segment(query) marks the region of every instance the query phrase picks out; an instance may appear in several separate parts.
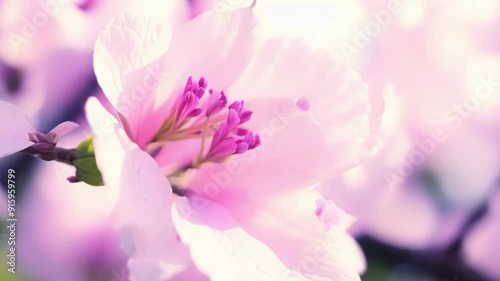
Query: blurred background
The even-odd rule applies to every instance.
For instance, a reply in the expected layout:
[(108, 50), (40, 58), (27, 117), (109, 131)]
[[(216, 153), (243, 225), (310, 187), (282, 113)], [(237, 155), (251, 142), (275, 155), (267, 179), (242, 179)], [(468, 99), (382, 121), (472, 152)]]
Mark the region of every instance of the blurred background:
[[(376, 145), (372, 155), (359, 166), (340, 175), (334, 175), (319, 188), (343, 209), (358, 218), (350, 230), (365, 251), (368, 268), (362, 277), (364, 281), (392, 280), (397, 281), (500, 281), (500, 145), (500, 0), (259, 0), (254, 11), (265, 26), (266, 37), (284, 35), (306, 39), (313, 47), (329, 49), (339, 62), (353, 67), (368, 85), (373, 117), (371, 127)], [(0, 0), (0, 99), (18, 105), (41, 132), (47, 132), (57, 124), (69, 120), (82, 124), (82, 128), (63, 139), (62, 146), (73, 147), (91, 134), (84, 123), (83, 106), (88, 96), (102, 96), (92, 69), (93, 46), (101, 29), (120, 11), (126, 8), (146, 11), (176, 26), (211, 8), (221, 7), (250, 6), (251, 0)], [(73, 173), (70, 167), (18, 154), (0, 159), (1, 197), (6, 197), (7, 169), (14, 169), (18, 178), (16, 186), (18, 225), (18, 274), (12, 275), (1, 269), (0, 280), (27, 281), (126, 280), (125, 256), (117, 250), (118, 240), (110, 229), (106, 215), (112, 208), (109, 200), (95, 187), (68, 183), (65, 179)], [(1, 248), (5, 251), (7, 235), (6, 229), (7, 199), (0, 199), (0, 215), (3, 219)], [(178, 280), (207, 280), (202, 278), (178, 276)]]

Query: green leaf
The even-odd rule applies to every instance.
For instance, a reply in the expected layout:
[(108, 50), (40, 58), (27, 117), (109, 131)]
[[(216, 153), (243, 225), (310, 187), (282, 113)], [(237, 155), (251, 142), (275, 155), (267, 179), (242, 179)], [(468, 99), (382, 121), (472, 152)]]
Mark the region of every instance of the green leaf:
[(94, 150), (93, 139), (91, 136), (80, 143), (76, 149), (76, 153), (77, 153), (79, 157), (92, 156), (94, 156)]
[(92, 137), (90, 137), (80, 143), (76, 149), (76, 157), (72, 164), (76, 167), (76, 175), (77, 179), (86, 183), (93, 186), (100, 186), (104, 185), (101, 172), (98, 168), (95, 157), (93, 141)]

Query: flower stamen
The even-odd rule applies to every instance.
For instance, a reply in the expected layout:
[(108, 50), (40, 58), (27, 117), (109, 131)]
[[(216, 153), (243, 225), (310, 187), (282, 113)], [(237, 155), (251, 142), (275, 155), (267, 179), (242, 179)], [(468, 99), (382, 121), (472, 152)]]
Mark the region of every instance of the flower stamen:
[[(240, 126), (250, 120), (254, 112), (244, 109), (244, 101), (236, 101), (228, 106), (228, 99), (223, 91), (208, 90), (209, 94), (205, 95), (206, 88), (208, 84), (205, 78), (201, 78), (197, 81), (190, 76), (182, 93), (177, 99), (157, 134), (149, 145), (151, 149), (160, 147), (166, 142), (179, 141), (187, 139), (201, 138), (199, 153), (189, 166), (196, 169), (206, 162), (222, 162), (230, 156), (236, 154), (242, 154), (256, 147), (260, 144), (259, 136)], [(211, 137), (211, 145), (206, 152), (206, 143)]]

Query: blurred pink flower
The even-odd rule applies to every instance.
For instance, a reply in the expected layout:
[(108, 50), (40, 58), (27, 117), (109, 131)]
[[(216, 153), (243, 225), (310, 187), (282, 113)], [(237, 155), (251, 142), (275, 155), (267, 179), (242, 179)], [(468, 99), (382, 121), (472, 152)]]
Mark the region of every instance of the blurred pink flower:
[[(446, 0), (438, 1), (427, 0), (421, 1), (387, 0), (363, 0), (370, 13), (377, 13), (386, 6), (388, 2), (398, 2), (400, 7), (399, 13), (392, 16), (387, 25), (381, 27), (377, 36), (368, 36), (367, 32), (360, 34), (353, 34), (354, 42), (368, 42), (364, 44), (358, 43), (352, 44), (360, 51), (351, 57), (363, 56), (363, 64), (356, 67), (365, 81), (369, 83), (371, 89), (376, 89), (380, 93), (390, 85), (403, 104), (405, 115), (405, 125), (417, 130), (423, 130), (442, 125), (444, 113), (454, 104), (473, 94), (478, 83), (478, 76), (491, 74), (491, 70), (478, 64), (478, 60), (490, 60), (494, 58), (483, 58), (488, 52), (483, 48), (484, 40), (490, 40), (483, 29), (499, 17), (498, 0), (485, 0), (479, 3), (462, 0), (450, 2)], [(372, 14), (366, 21), (376, 22)]]
[[(378, 133), (383, 147), (372, 159), (322, 185), (320, 189), (326, 198), (335, 199), (336, 204), (358, 218), (353, 231), (371, 235), (384, 242), (406, 248), (417, 249), (445, 247), (451, 243), (465, 223), (468, 215), (482, 204), (495, 186), (498, 176), (498, 168), (500, 164), (496, 136), (484, 128), (473, 118), (464, 121), (460, 127), (455, 129), (445, 126), (431, 128), (427, 131), (416, 130), (413, 126), (407, 126), (408, 111), (397, 101), (401, 99), (389, 94), (385, 98), (386, 103), (384, 115)], [(442, 131), (439, 138), (432, 136), (435, 130)], [(480, 161), (480, 165), (470, 159)]]
[[(455, 238), (470, 213), (484, 201), (493, 187), (498, 174), (499, 160), (496, 145), (498, 134), (492, 132), (497, 125), (498, 96), (493, 93), (485, 100), (474, 97), (483, 85), (480, 79), (498, 78), (498, 57), (487, 53), (492, 51), (485, 48), (492, 40), (485, 35), (484, 30), (496, 22), (499, 14), (498, 1), (485, 0), (480, 3), (465, 1), (410, 1), (362, 0), (368, 12), (360, 33), (353, 33), (350, 42), (357, 51), (350, 55), (365, 81), (370, 84), (370, 97), (375, 108), (380, 103), (377, 99), (378, 92), (395, 96), (385, 99), (385, 110), (381, 124), (377, 132), (383, 145), (382, 149), (372, 160), (324, 185), (322, 189), (327, 198), (335, 198), (336, 203), (359, 218), (353, 230), (369, 234), (384, 242), (407, 248), (445, 247)], [(377, 18), (391, 2), (401, 6), (397, 14), (385, 14), (385, 25)], [(459, 113), (457, 109), (470, 108), (474, 98), (478, 106), (470, 112)], [(380, 28), (375, 37), (363, 28), (374, 28), (377, 24)], [(433, 141), (433, 135), (437, 129), (440, 133), (439, 141)]]
[(115, 16), (117, 12), (126, 9), (133, 9), (159, 17), (170, 24), (177, 25), (189, 19), (187, 3), (183, 0), (147, 0), (143, 1), (133, 0), (68, 0), (64, 1), (56, 0), (38, 1), (34, 2), (29, 0), (6, 0), (1, 2), (1, 21), (0, 37), (5, 44), (0, 45), (0, 55), (11, 64), (18, 66), (25, 66), (39, 60), (55, 51), (67, 49), (76, 50), (83, 52), (91, 51), (98, 34), (111, 19)]
[[(33, 120), (37, 120), (35, 125), (44, 125), (51, 122), (58, 116), (54, 113), (62, 114), (61, 109), (72, 105), (89, 88), (89, 82), (93, 82), (92, 57), (93, 47), (99, 33), (118, 11), (128, 8), (153, 15), (175, 26), (189, 19), (187, 3), (183, 0), (105, 0), (45, 0), (41, 1), (21, 0), (4, 0), (0, 4), (0, 73), (4, 74), (1, 69), (8, 68), (13, 81), (3, 81), (5, 76), (0, 77), (0, 99), (15, 103)], [(7, 83), (14, 83), (13, 89), (4, 88)]]
[[(132, 237), (129, 266), (133, 275), (150, 272), (153, 268), (169, 276), (182, 268), (183, 257), (175, 252), (182, 246), (176, 236), (178, 231), (182, 242), (188, 244), (195, 264), (214, 280), (227, 280), (220, 270), (233, 270), (226, 266), (222, 268), (209, 266), (214, 260), (199, 243), (204, 234), (184, 230), (196, 226), (209, 231), (208, 235), (233, 230), (260, 245), (254, 262), (264, 266), (260, 256), (272, 259), (277, 269), (272, 274), (287, 270), (303, 278), (333, 280), (359, 280), (358, 272), (364, 270), (364, 260), (357, 245), (340, 223), (340, 212), (332, 202), (317, 200), (322, 197), (308, 189), (324, 180), (332, 171), (339, 172), (355, 165), (369, 153), (369, 105), (366, 86), (355, 73), (333, 59), (324, 51), (312, 49), (301, 41), (278, 38), (260, 42), (251, 8), (211, 11), (172, 31), (151, 19), (123, 12), (100, 35), (94, 54), (94, 67), (101, 87), (116, 111), (112, 110), (119, 123), (93, 99), (87, 104), (87, 115), (94, 132), (97, 161), (106, 184), (121, 193), (116, 213), (123, 231)], [(189, 198), (188, 213), (174, 212), (174, 229), (170, 217), (170, 206), (178, 210), (186, 203), (182, 196)], [(154, 156), (155, 162), (145, 151)]]

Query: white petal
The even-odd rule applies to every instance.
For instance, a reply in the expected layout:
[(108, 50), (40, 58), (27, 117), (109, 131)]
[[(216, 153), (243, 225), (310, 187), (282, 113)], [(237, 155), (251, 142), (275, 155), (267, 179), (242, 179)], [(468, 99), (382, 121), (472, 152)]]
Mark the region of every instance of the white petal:
[[(152, 157), (145, 152), (139, 149), (137, 145), (132, 143), (117, 120), (102, 107), (96, 99), (92, 98), (87, 103), (86, 112), (96, 140), (94, 144), (97, 163), (107, 186), (119, 193), (119, 199), (114, 211), (117, 225), (121, 232), (124, 251), (137, 261), (130, 262), (131, 275), (144, 276), (149, 269), (162, 272), (151, 275), (156, 277), (173, 276), (183, 268), (185, 261), (185, 247), (177, 240), (177, 233), (171, 219), (170, 210), (173, 198), (171, 186)], [(107, 131), (102, 131), (102, 122), (109, 122)]]
[(157, 60), (165, 53), (168, 48), (171, 34), (170, 27), (159, 22), (154, 18), (143, 15), (136, 15), (131, 11), (123, 12), (110, 23), (99, 35), (94, 52), (94, 67), (97, 79), (105, 94), (111, 103), (129, 122), (132, 137), (136, 138), (139, 123), (144, 109), (147, 105), (158, 85), (160, 76)]
[(336, 60), (326, 50), (315, 50), (301, 40), (289, 40), (282, 38), (274, 38), (266, 42), (257, 52), (251, 63), (236, 82), (227, 91), (228, 95), (235, 93), (238, 97), (247, 99), (263, 97), (268, 98), (272, 97), (291, 98), (299, 102), (299, 105), (308, 108), (320, 126), (327, 134), (330, 145), (330, 153), (335, 160), (334, 168), (339, 171), (345, 170), (355, 164), (370, 151), (364, 147), (370, 133), (370, 124), (369, 120), (370, 104), (367, 85), (361, 79), (359, 75), (342, 63)]
[[(332, 279), (322, 277), (306, 272), (297, 267), (302, 273), (284, 265), (273, 252), (270, 248), (250, 235), (238, 226), (226, 210), (219, 205), (200, 198), (191, 197), (189, 201), (185, 198), (181, 198), (175, 202), (172, 214), (180, 236), (183, 242), (189, 245), (192, 257), (196, 265), (214, 281), (234, 281), (277, 280), (312, 281), (337, 281), (360, 280), (343, 275), (337, 275)], [(291, 243), (288, 247), (295, 247)], [(286, 232), (282, 234), (286, 236)]]

